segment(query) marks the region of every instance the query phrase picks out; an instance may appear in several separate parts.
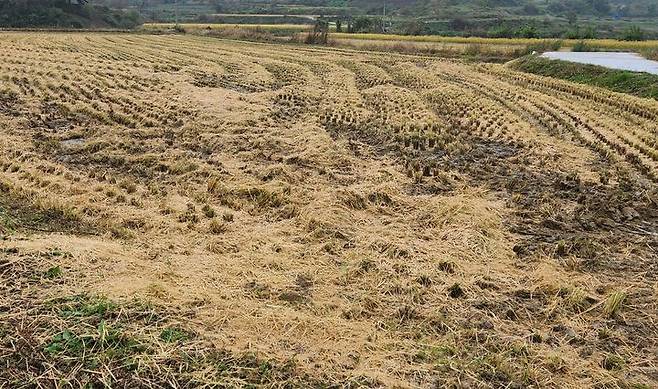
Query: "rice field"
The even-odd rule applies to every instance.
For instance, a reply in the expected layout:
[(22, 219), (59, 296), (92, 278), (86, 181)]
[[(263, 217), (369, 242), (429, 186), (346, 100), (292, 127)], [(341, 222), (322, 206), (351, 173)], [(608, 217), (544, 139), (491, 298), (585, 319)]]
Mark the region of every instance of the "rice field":
[[(430, 35), (421, 36), (386, 34), (380, 34), (360, 33), (356, 34), (344, 33), (334, 33), (331, 38), (338, 39), (355, 39), (374, 40), (395, 41), (455, 43), (466, 44), (495, 45), (513, 45), (526, 46), (538, 44), (547, 41), (547, 39), (529, 38), (496, 38), (474, 37), (454, 37)], [(584, 41), (588, 46), (598, 48), (611, 50), (634, 51), (640, 51), (658, 48), (658, 41), (654, 40), (636, 41), (624, 41), (612, 39), (587, 39), (583, 40), (575, 39), (559, 39), (563, 47), (571, 47)]]
[(505, 66), (417, 56), (305, 46), (240, 42), (188, 35), (14, 32), (0, 34), (0, 297), (0, 382), (10, 387), (469, 387), (651, 388), (658, 385), (658, 186), (658, 102), (511, 70)]
[[(481, 45), (489, 47), (522, 47), (539, 44), (551, 40), (534, 38), (498, 38), (445, 36), (431, 35), (407, 35), (364, 33), (344, 33), (332, 32), (331, 38), (338, 41), (349, 40), (409, 42), (418, 43), (430, 43), (470, 45)], [(573, 39), (560, 39), (562, 46), (570, 48), (584, 41), (590, 47), (609, 50), (632, 51), (642, 51), (658, 49), (658, 41), (654, 40), (638, 41), (623, 41), (612, 39), (587, 39), (583, 40)], [(184, 23), (179, 25), (191, 31), (204, 29), (219, 30), (239, 27), (246, 28), (258, 28), (273, 32), (302, 32), (312, 28), (312, 24), (307, 25), (293, 24), (241, 24), (195, 23)], [(154, 30), (171, 29), (175, 28), (175, 23), (145, 23), (142, 28), (147, 31)]]
[[(182, 23), (177, 26), (184, 29), (192, 31), (203, 30), (223, 30), (236, 28), (255, 29), (261, 29), (265, 31), (276, 32), (300, 32), (307, 31), (312, 28), (312, 24), (243, 24), (203, 23)], [(176, 23), (145, 23), (141, 28), (146, 31), (173, 29), (176, 27)]]
[[(584, 45), (588, 50), (637, 52), (648, 58), (653, 59), (658, 51), (658, 40), (636, 41), (623, 41), (612, 39), (587, 39), (583, 40), (571, 39), (505, 38), (457, 37), (431, 35), (422, 36), (366, 33), (335, 33), (335, 26), (330, 26), (330, 44), (337, 47), (356, 49), (392, 51), (402, 53), (433, 55), (441, 57), (468, 56), (480, 56), (485, 60), (490, 59), (496, 62), (508, 61), (535, 50), (540, 51), (546, 50), (552, 45), (567, 51)], [(260, 41), (289, 40), (295, 42), (303, 42), (305, 33), (313, 28), (313, 24), (250, 24), (184, 23), (177, 26), (173, 23), (147, 23), (142, 26), (141, 32), (156, 32), (180, 30), (193, 34), (212, 35), (230, 39)]]
[(494, 59), (498, 62), (505, 62), (517, 57), (523, 52), (527, 51), (526, 46), (520, 45), (509, 45), (505, 44), (487, 45), (460, 43), (411, 41), (377, 40), (341, 38), (330, 42), (333, 47), (348, 48), (358, 50), (393, 52), (435, 56), (444, 58), (457, 57), (469, 57), (486, 60), (490, 58)]

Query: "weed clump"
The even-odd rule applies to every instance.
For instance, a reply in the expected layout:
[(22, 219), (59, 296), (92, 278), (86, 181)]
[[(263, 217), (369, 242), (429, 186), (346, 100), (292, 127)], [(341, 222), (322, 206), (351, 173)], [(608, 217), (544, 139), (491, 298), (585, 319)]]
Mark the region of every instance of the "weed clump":
[(206, 204), (202, 207), (202, 211), (206, 217), (211, 219), (215, 217), (216, 213), (215, 211), (210, 205)]
[(616, 370), (621, 370), (626, 364), (625, 360), (621, 356), (614, 354), (609, 354), (605, 356), (602, 362), (602, 366), (607, 370), (613, 371)]
[(582, 39), (572, 46), (571, 51), (574, 52), (585, 52), (596, 51), (596, 48), (591, 46), (584, 41)]
[(626, 293), (622, 291), (616, 291), (609, 295), (605, 302), (603, 310), (605, 316), (610, 317), (615, 317), (620, 312), (627, 297)]
[(49, 268), (44, 274), (46, 278), (50, 279), (54, 279), (62, 276), (62, 270), (60, 266), (58, 266), (60, 265)]
[(459, 298), (465, 296), (465, 292), (464, 290), (459, 283), (455, 283), (449, 287), (448, 290), (448, 295), (452, 298)]
[(160, 333), (159, 338), (165, 342), (170, 343), (175, 343), (185, 341), (191, 338), (191, 334), (183, 329), (176, 327), (170, 327), (163, 329)]
[(215, 219), (212, 219), (209, 225), (209, 231), (213, 234), (220, 234), (225, 233), (228, 229), (227, 225), (226, 224)]
[(446, 273), (451, 274), (455, 273), (456, 270), (456, 266), (454, 262), (450, 261), (440, 261), (437, 266), (439, 270)]

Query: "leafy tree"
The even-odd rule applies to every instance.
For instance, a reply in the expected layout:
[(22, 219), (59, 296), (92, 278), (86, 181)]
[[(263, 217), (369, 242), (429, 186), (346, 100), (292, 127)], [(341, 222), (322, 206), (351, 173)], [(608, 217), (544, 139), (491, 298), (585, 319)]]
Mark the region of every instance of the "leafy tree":
[(428, 33), (425, 24), (421, 20), (417, 19), (413, 19), (405, 22), (400, 26), (400, 32), (405, 35), (422, 35)]
[(620, 39), (628, 41), (642, 41), (646, 39), (644, 31), (639, 27), (637, 26), (631, 26), (623, 32), (620, 38)]
[(310, 44), (325, 44), (328, 42), (329, 24), (325, 19), (319, 18), (316, 22), (312, 32), (309, 33), (306, 38), (305, 43)]
[(492, 28), (488, 31), (488, 36), (496, 38), (510, 38), (514, 37), (515, 33), (514, 29), (507, 24), (498, 24), (498, 25)]
[(453, 18), (450, 22), (450, 27), (452, 30), (459, 31), (463, 31), (468, 27), (468, 23), (464, 19), (460, 17), (455, 17), (457, 18)]
[(591, 26), (589, 26), (583, 30), (580, 36), (581, 39), (596, 39), (598, 34), (595, 28)]
[(373, 18), (362, 16), (354, 19), (352, 25), (352, 32), (359, 32), (366, 33), (377, 32), (381, 32), (383, 27), (381, 18)]
[(572, 11), (567, 13), (567, 18), (569, 25), (575, 25), (578, 19), (578, 15), (574, 12)]
[(522, 27), (518, 30), (517, 35), (523, 38), (534, 38), (538, 37), (538, 35), (537, 28), (533, 25), (528, 24)]

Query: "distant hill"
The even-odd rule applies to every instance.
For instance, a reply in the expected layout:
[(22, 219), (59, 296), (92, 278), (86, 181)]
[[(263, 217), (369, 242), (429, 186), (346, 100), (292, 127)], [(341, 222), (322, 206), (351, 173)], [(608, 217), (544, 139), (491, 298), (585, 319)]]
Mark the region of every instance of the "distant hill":
[[(544, 15), (557, 16), (575, 13), (581, 16), (637, 17), (658, 16), (658, 0), (178, 0), (177, 3), (184, 8), (194, 7), (199, 10), (214, 10), (218, 13), (248, 13), (271, 14), (327, 14), (381, 15), (386, 7), (387, 14), (403, 16), (430, 17), (479, 16), (529, 16)], [(173, 6), (176, 0), (98, 0), (102, 3), (119, 8), (138, 7), (144, 9), (161, 7), (165, 5)]]
[(658, 0), (95, 0), (97, 4), (104, 4), (116, 9), (132, 10), (139, 13), (145, 20), (157, 22), (252, 24), (272, 24), (309, 23), (310, 17), (324, 16), (333, 22), (341, 20), (343, 26), (352, 25), (355, 32), (390, 32), (415, 35), (424, 34), (501, 37), (536, 37), (581, 39), (588, 38), (621, 38), (627, 30), (636, 27), (642, 29), (644, 38), (658, 38)]
[(112, 9), (105, 5), (87, 0), (1, 0), (0, 5), (0, 27), (5, 28), (99, 28), (126, 29), (132, 28), (140, 24), (139, 14), (133, 10), (120, 10)]

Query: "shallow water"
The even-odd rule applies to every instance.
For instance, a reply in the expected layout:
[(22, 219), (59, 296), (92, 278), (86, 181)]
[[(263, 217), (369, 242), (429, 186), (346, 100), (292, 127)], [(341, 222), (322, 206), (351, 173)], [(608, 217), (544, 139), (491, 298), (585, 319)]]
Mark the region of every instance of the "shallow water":
[(73, 139), (69, 139), (61, 141), (61, 144), (64, 146), (74, 146), (82, 144), (86, 141), (85, 140), (84, 138), (71, 138)]
[(646, 59), (635, 53), (611, 52), (544, 52), (542, 57), (586, 64), (590, 64), (602, 66), (613, 69), (626, 70), (640, 72), (645, 72), (658, 75), (658, 61), (654, 61)]

